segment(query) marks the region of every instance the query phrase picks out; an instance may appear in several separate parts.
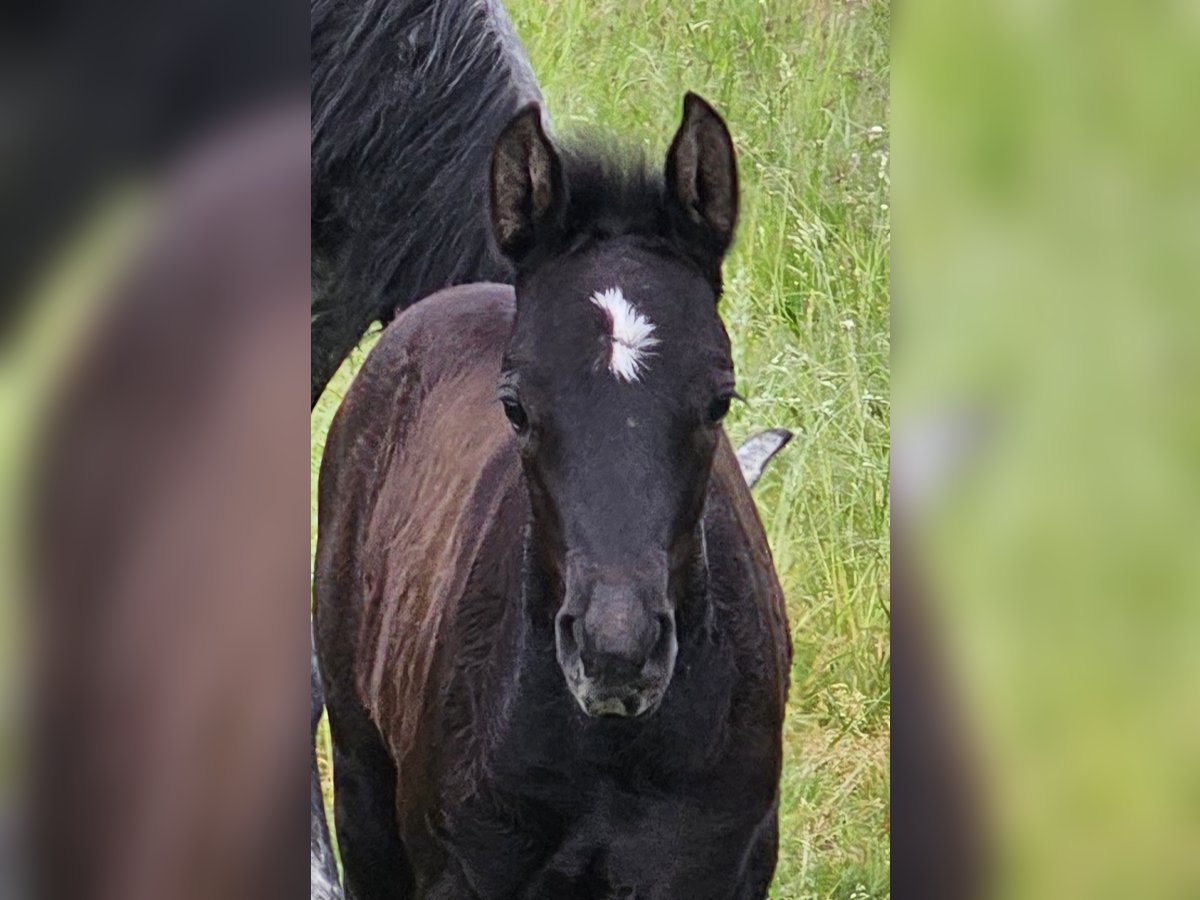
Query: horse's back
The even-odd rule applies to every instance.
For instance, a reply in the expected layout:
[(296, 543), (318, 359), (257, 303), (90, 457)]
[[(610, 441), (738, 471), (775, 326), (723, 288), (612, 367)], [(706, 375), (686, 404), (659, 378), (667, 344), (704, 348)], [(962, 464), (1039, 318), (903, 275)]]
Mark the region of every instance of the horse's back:
[[(365, 402), (372, 404), (388, 400), (399, 403), (401, 408), (395, 412), (419, 410), (430, 389), (448, 379), (459, 379), (482, 375), (492, 379), (491, 406), (496, 406), (494, 388), (501, 360), (511, 327), (514, 308), (513, 288), (502, 284), (478, 283), (449, 288), (436, 292), (404, 312), (387, 327), (365, 362), (345, 400), (349, 403)], [(410, 391), (414, 377), (422, 391), (415, 395)]]
[[(320, 512), (333, 516), (341, 512), (338, 502), (346, 496), (336, 488), (380, 474), (381, 455), (430, 433), (432, 416), (448, 414), (446, 385), (458, 382), (470, 388), (457, 405), (468, 407), (481, 403), (478, 388), (490, 379), (491, 389), (487, 412), (495, 413), (491, 421), (474, 423), (483, 426), (502, 423), (495, 399), (496, 377), (513, 316), (513, 292), (510, 286), (484, 283), (451, 288), (436, 293), (407, 310), (385, 329), (349, 388), (327, 434), (321, 472)], [(434, 447), (438, 458), (455, 458), (457, 447)], [(492, 429), (492, 437), (506, 435), (504, 428)]]
[(356, 378), (330, 430), (321, 472), (317, 572), (318, 628), (325, 633), (323, 663), (339, 670), (333, 678), (353, 679), (356, 693), (398, 759), (410, 745), (425, 704), (426, 686), (442, 652), (454, 643), (454, 620), (467, 589), (497, 600), (512, 577), (512, 541), (519, 532), (519, 466), (510, 431), (496, 398), (497, 378), (513, 315), (512, 288), (485, 284), (450, 288), (420, 302), (399, 316), (384, 332)]

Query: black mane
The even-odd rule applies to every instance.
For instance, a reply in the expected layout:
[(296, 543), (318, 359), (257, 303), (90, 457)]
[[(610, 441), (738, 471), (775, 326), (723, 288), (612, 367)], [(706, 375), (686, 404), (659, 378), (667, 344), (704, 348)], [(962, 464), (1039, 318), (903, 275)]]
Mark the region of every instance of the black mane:
[(541, 97), (524, 52), (500, 4), (470, 0), (312, 0), (311, 13), (312, 166), (311, 187), (313, 293), (312, 352), (313, 401), (372, 321), (389, 321), (396, 311), (445, 286), (478, 281), (511, 282), (512, 268), (491, 250), (487, 220), (487, 162), (496, 136), (518, 108)]

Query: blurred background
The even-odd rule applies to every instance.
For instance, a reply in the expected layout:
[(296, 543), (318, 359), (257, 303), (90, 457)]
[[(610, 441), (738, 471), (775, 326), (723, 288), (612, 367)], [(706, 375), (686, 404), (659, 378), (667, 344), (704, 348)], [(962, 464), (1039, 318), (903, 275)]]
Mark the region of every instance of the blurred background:
[[(912, 548), (974, 755), (994, 852), (991, 885), (1004, 897), (1192, 897), (1200, 895), (1200, 553), (1198, 371), (1200, 192), (1196, 99), (1200, 84), (1200, 8), (1191, 3), (998, 2), (977, 4), (916, 0), (896, 6), (893, 25), (893, 192), (896, 236), (893, 317), (895, 541)], [(905, 771), (896, 766), (893, 819), (897, 843), (914, 810), (901, 799)], [(910, 698), (901, 699), (894, 718), (902, 729)]]

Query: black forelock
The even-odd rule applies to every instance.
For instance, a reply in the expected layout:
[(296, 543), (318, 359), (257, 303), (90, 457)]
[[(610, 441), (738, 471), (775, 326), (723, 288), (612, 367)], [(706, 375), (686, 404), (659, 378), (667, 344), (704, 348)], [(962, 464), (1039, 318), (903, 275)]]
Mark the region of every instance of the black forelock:
[(668, 192), (662, 170), (651, 163), (639, 150), (590, 135), (583, 139), (576, 138), (558, 149), (568, 198), (559, 239), (543, 250), (548, 254), (572, 253), (602, 241), (625, 236), (639, 237), (647, 248), (680, 259), (697, 269), (712, 285), (717, 297), (721, 292), (720, 260), (688, 240)]
[(566, 226), (569, 239), (572, 243), (591, 238), (604, 239), (627, 235), (638, 235), (650, 238), (665, 236), (670, 228), (664, 180), (661, 173), (651, 168), (644, 156), (628, 148), (601, 144), (592, 139), (587, 147), (580, 143), (572, 143), (560, 151), (568, 195)]

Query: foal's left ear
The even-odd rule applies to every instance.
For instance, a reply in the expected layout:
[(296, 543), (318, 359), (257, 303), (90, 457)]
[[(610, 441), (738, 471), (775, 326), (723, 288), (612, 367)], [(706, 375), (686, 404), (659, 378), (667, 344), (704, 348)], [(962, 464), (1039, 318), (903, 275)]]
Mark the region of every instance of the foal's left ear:
[(723, 119), (707, 102), (695, 93), (689, 92), (684, 97), (683, 119), (669, 150), (666, 165), (666, 181), (669, 193), (690, 226), (698, 227), (719, 262), (732, 241), (738, 210), (738, 185), (735, 155), (731, 137)]

